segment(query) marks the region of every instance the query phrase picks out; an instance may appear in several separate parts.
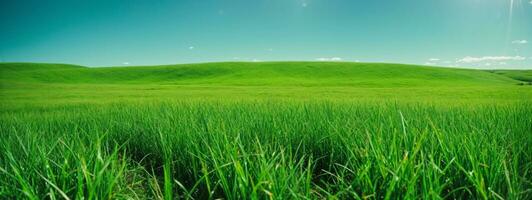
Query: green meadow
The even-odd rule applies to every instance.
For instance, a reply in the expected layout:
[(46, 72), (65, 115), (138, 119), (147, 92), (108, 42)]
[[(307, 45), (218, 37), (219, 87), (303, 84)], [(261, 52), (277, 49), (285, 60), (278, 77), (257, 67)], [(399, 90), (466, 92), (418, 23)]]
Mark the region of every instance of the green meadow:
[(478, 70), (377, 63), (311, 62), (274, 62), (236, 63), (173, 64), (166, 66), (88, 67), (61, 64), (0, 63), (0, 199), (532, 199), (532, 70)]

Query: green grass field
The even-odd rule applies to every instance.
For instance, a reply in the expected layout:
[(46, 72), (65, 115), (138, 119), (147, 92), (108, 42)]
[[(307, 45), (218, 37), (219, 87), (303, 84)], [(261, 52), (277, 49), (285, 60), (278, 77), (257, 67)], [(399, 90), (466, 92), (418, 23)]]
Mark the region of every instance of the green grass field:
[(161, 66), (88, 68), (73, 65), (21, 63), (0, 63), (0, 199), (210, 199), (524, 199), (532, 199), (532, 100), (531, 71), (488, 71), (391, 64), (324, 62), (267, 62), (263, 63), (211, 63)]

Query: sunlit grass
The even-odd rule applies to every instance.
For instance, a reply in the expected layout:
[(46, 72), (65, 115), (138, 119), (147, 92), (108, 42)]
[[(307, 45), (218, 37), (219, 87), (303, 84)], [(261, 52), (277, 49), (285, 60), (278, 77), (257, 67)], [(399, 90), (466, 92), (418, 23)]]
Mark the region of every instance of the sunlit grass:
[(530, 187), (532, 112), (531, 103), (519, 103), (511, 105), (459, 107), (434, 106), (422, 104), (341, 103), (324, 101), (311, 103), (281, 102), (180, 102), (129, 104), (114, 104), (102, 106), (67, 106), (50, 109), (26, 109), (2, 113), (1, 120), (2, 135), (0, 161), (0, 194), (5, 197), (54, 198), (68, 197), (103, 198), (224, 198), (233, 199), (280, 198), (395, 198), (530, 198)]
[(532, 195), (532, 157), (532, 87), (522, 84), (529, 71), (491, 72), (386, 64), (320, 63), (228, 63), (129, 68), (90, 69), (77, 66), (29, 64), (3, 64), (0, 69), (0, 199), (316, 199), (530, 199)]

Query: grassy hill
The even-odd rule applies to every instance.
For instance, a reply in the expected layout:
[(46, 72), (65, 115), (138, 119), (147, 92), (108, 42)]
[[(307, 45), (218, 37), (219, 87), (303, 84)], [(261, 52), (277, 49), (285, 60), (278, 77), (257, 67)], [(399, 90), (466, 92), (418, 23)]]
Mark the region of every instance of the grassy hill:
[(322, 99), (337, 100), (436, 102), (490, 102), (525, 101), (532, 98), (532, 87), (521, 84), (523, 79), (517, 77), (526, 77), (530, 71), (490, 71), (393, 64), (325, 62), (282, 62), (242, 63), (217, 63), (124, 67), (85, 67), (74, 65), (26, 63), (0, 63), (0, 101), (4, 105), (18, 105), (22, 102), (33, 104), (57, 104), (87, 102), (103, 102), (159, 100), (183, 100), (206, 99), (218, 100), (222, 99), (245, 100), (283, 99), (300, 100)]
[(307, 62), (267, 62), (263, 63), (214, 63), (153, 66), (90, 68), (71, 65), (55, 64), (11, 63), (0, 64), (1, 73), (0, 77), (2, 82), (59, 83), (110, 84), (167, 84), (188, 85), (192, 84), (211, 85), (262, 85), (291, 86), (297, 85), (314, 86), (367, 86), (380, 87), (411, 86), (472, 85), (489, 85), (514, 84), (518, 81), (501, 75), (478, 70), (443, 68), (394, 64), (346, 63)]
[(492, 71), (492, 72), (497, 74), (509, 77), (513, 79), (525, 82), (531, 83), (532, 81), (532, 70), (496, 70)]
[(190, 199), (531, 199), (532, 139), (532, 87), (521, 82), (529, 71), (488, 71), (389, 64), (303, 62), (279, 62), (275, 63), (214, 63), (162, 66), (91, 68), (73, 65), (8, 63), (0, 64), (0, 190), (0, 199), (175, 199), (179, 198)]

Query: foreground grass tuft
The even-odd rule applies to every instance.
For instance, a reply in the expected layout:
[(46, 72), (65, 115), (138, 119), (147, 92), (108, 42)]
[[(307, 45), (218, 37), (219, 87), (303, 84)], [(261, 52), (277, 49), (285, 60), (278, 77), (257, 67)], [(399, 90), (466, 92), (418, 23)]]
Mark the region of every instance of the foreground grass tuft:
[(216, 101), (195, 102), (120, 103), (100, 105), (75, 105), (40, 108), (36, 105), (3, 110), (0, 117), (0, 197), (8, 199), (19, 198), (39, 199), (43, 198), (100, 199), (124, 198), (155, 199), (193, 198), (198, 199), (310, 199), (321, 198), (354, 199), (455, 199), (531, 199), (532, 139), (532, 106), (529, 102), (480, 106), (391, 103), (367, 103), (321, 101), (305, 102), (248, 101), (244, 102)]

